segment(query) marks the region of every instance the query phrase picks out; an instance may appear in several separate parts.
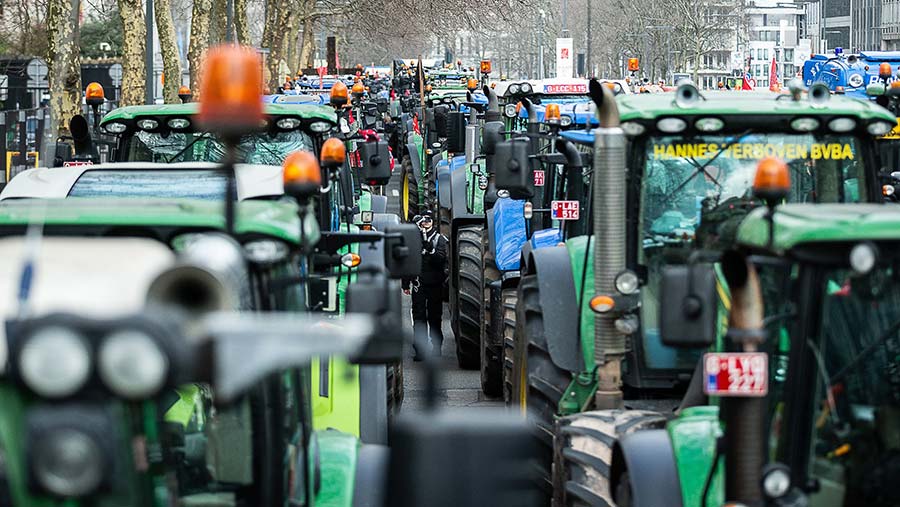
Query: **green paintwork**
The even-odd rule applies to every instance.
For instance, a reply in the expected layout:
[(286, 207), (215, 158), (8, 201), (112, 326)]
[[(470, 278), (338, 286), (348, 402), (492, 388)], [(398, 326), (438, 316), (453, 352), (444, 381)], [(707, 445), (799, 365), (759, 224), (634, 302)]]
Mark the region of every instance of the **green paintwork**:
[(841, 241), (846, 242), (868, 240), (900, 240), (900, 214), (894, 206), (873, 204), (785, 204), (777, 207), (774, 216), (774, 240), (771, 248), (768, 247), (769, 229), (765, 208), (756, 208), (742, 222), (738, 229), (738, 242), (745, 246), (779, 252), (788, 251), (804, 243)]
[[(148, 105), (138, 106), (129, 106), (114, 109), (101, 120), (101, 126), (113, 121), (130, 121), (138, 118), (145, 117), (171, 116), (176, 117), (192, 116), (198, 114), (200, 103), (188, 103), (186, 104)], [(337, 117), (334, 109), (329, 106), (323, 106), (307, 104), (274, 104), (268, 103), (263, 105), (264, 114), (271, 116), (291, 116), (312, 121), (325, 121), (337, 125)]]
[[(466, 164), (465, 168), (467, 183), (467, 206), (471, 214), (484, 215), (484, 191), (478, 187), (478, 177), (472, 169), (470, 164)], [(480, 158), (476, 163), (482, 173), (486, 173), (485, 160)]]
[(357, 203), (359, 206), (360, 211), (371, 211), (371, 200), (372, 194), (368, 191), (363, 191), (359, 197)]
[(571, 415), (589, 410), (599, 384), (599, 379), (594, 371), (581, 372), (574, 376), (572, 381), (567, 388), (563, 397), (558, 404), (557, 411), (560, 416), (566, 416)]
[[(201, 200), (185, 199), (74, 198), (70, 199), (4, 201), (0, 207), (0, 226), (23, 226), (40, 219), (46, 226), (165, 226), (204, 229), (224, 229), (225, 223), (222, 203)], [(264, 235), (297, 244), (299, 240), (299, 228), (298, 205), (279, 201), (245, 201), (237, 204), (235, 230), (238, 235)], [(319, 231), (314, 219), (306, 221), (304, 229), (307, 242), (318, 241)]]
[[(576, 293), (576, 300), (580, 307), (580, 317), (579, 332), (581, 337), (594, 337), (594, 320), (595, 316), (589, 305), (590, 300), (594, 295), (593, 283), (594, 277), (593, 254), (593, 241), (588, 241), (592, 236), (580, 236), (566, 241), (565, 245), (569, 255)], [(585, 365), (589, 369), (593, 369), (589, 366), (594, 364), (594, 339), (589, 339), (580, 340)], [(582, 279), (589, 285), (583, 290), (582, 285)], [(590, 249), (585, 256), (585, 248)]]
[(319, 454), (319, 462), (321, 473), (321, 487), (316, 495), (314, 505), (318, 507), (351, 507), (353, 503), (353, 496), (355, 476), (359, 445), (359, 440), (354, 436), (334, 430), (324, 430), (315, 432)]
[(781, 99), (775, 100), (779, 95), (766, 92), (731, 92), (703, 91), (703, 98), (695, 106), (688, 108), (679, 108), (674, 102), (674, 93), (620, 95), (616, 98), (621, 121), (644, 120), (652, 120), (664, 116), (702, 116), (706, 115), (719, 116), (743, 115), (754, 116), (766, 115), (793, 116), (843, 115), (856, 117), (867, 121), (882, 120), (896, 124), (896, 118), (888, 111), (872, 102), (833, 95), (825, 107), (814, 107), (805, 97), (798, 101), (791, 100), (789, 96), (781, 95)]
[(0, 383), (0, 404), (3, 408), (0, 412), (0, 448), (4, 455), (5, 470), (8, 477), (8, 482), (14, 505), (27, 505), (35, 507), (48, 507), (56, 504), (48, 500), (35, 498), (27, 494), (26, 483), (27, 485), (24, 454), (24, 416), (25, 410), (23, 397), (14, 387), (6, 383)]
[[(718, 414), (718, 407), (710, 406), (699, 406), (685, 409), (678, 417), (667, 424), (667, 431), (673, 447), (683, 498), (683, 506), (700, 506), (704, 487), (715, 453), (716, 439), (723, 434)], [(707, 500), (707, 506), (718, 506), (723, 504), (723, 466), (720, 460)]]

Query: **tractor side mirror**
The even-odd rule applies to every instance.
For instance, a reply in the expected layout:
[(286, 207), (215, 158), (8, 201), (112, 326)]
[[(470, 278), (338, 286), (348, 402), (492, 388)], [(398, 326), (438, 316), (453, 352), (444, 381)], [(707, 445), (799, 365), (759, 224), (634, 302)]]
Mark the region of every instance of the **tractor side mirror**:
[(715, 271), (711, 263), (696, 263), (687, 265), (672, 265), (664, 267), (661, 284), (660, 319), (660, 334), (663, 343), (671, 347), (686, 348), (694, 348), (707, 347), (714, 343), (716, 337), (719, 305)]
[(351, 361), (358, 364), (385, 364), (402, 360), (403, 346), (405, 338), (402, 322), (402, 308), (399, 283), (392, 280), (387, 280), (383, 272), (366, 275), (360, 275), (357, 281), (348, 286), (346, 297), (346, 308), (349, 313), (364, 314), (372, 316), (374, 320), (375, 330), (358, 355), (352, 356)]
[(75, 154), (74, 155), (74, 160), (88, 162), (99, 162), (99, 160), (95, 160), (95, 150), (87, 120), (81, 115), (74, 115), (69, 123), (69, 127), (73, 140)]
[(529, 156), (529, 140), (525, 138), (517, 138), (505, 141), (496, 144), (494, 166), (496, 187), (500, 190), (507, 190), (513, 198), (524, 198), (533, 196), (533, 176)]
[(487, 410), (474, 417), (469, 413), (453, 410), (430, 410), (412, 415), (403, 414), (393, 426), (390, 438), (391, 456), (388, 477), (387, 505), (398, 507), (451, 507), (485, 505), (535, 507), (539, 504), (536, 482), (531, 480), (531, 464), (537, 457), (537, 449), (524, 420), (499, 410)]
[(389, 142), (380, 140), (378, 141), (370, 141), (358, 144), (359, 153), (362, 166), (361, 171), (362, 179), (371, 185), (383, 185), (389, 182), (391, 175), (391, 166), (390, 168), (391, 155), (389, 149)]
[(447, 135), (448, 139), (447, 150), (453, 153), (461, 153), (465, 151), (465, 138), (466, 114), (459, 111), (452, 111), (447, 114), (448, 131)]
[(396, 279), (417, 277), (421, 272), (422, 256), (422, 233), (415, 224), (397, 224), (386, 228), (385, 233), (384, 245), (385, 265), (391, 278)]
[(504, 126), (503, 122), (499, 121), (493, 121), (484, 123), (482, 135), (482, 153), (488, 156), (496, 154), (496, 145), (504, 140), (503, 136)]

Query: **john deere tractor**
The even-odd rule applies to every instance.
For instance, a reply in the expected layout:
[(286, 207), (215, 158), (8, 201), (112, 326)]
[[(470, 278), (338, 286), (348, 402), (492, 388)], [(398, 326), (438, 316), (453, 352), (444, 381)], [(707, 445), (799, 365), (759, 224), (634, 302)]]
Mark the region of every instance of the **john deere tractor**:
[[(771, 207), (753, 210), (738, 226), (736, 246), (716, 260), (715, 266), (699, 258), (685, 265), (667, 267), (663, 276), (661, 317), (663, 342), (681, 349), (711, 348), (701, 359), (689, 391), (676, 417), (658, 429), (630, 432), (616, 446), (611, 456), (593, 453), (591, 430), (603, 425), (603, 412), (589, 412), (559, 420), (560, 432), (567, 437), (557, 445), (557, 465), (567, 505), (590, 505), (593, 498), (606, 497), (606, 480), (617, 506), (693, 505), (840, 506), (850, 505), (891, 506), (900, 503), (895, 471), (900, 467), (900, 311), (897, 278), (900, 211), (891, 206), (786, 204), (775, 207), (790, 190), (787, 166), (777, 161), (763, 161), (754, 192)], [(598, 458), (611, 466), (603, 471), (578, 456)], [(727, 321), (719, 310), (723, 296), (728, 303)]]
[[(566, 438), (573, 431), (587, 434), (597, 448), (611, 449), (619, 435), (644, 426), (659, 426), (687, 388), (698, 354), (665, 348), (659, 338), (658, 313), (662, 266), (692, 257), (699, 250), (720, 250), (733, 242), (737, 225), (746, 213), (760, 203), (750, 193), (757, 160), (771, 154), (786, 158), (792, 177), (789, 202), (838, 202), (881, 201), (881, 192), (873, 134), (882, 134), (894, 121), (890, 113), (874, 105), (831, 95), (816, 85), (808, 93), (794, 86), (789, 95), (707, 93), (703, 98), (692, 84), (683, 84), (675, 93), (617, 97), (595, 81), (590, 92), (598, 110), (600, 129), (570, 137), (589, 140), (593, 146), (591, 200), (585, 215), (590, 217), (592, 235), (566, 239), (564, 245), (533, 250), (524, 262), (519, 290), (511, 381), (512, 400), (531, 420), (546, 454), (536, 465), (549, 498), (553, 490), (551, 471), (554, 439)], [(514, 138), (499, 145), (495, 169), (498, 188), (527, 194), (533, 182), (527, 144)], [(556, 419), (590, 410), (607, 410), (601, 431), (570, 429), (555, 435)]]

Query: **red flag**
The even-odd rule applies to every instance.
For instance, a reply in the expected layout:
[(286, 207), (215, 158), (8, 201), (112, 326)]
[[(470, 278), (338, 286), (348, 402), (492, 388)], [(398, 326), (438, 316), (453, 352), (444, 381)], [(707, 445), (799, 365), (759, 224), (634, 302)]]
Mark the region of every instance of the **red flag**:
[(770, 91), (777, 91), (780, 89), (779, 84), (777, 73), (776, 60), (774, 56), (773, 57), (771, 63), (769, 77), (769, 85)]
[(754, 89), (756, 83), (751, 76), (749, 71), (746, 72), (742, 81), (742, 85), (741, 90), (745, 90), (749, 91)]

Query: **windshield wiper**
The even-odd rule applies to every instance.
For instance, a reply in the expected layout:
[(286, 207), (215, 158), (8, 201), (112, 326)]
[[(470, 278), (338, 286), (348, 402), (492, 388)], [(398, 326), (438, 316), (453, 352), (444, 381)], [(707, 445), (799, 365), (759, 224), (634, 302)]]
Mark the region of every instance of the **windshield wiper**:
[[(667, 202), (699, 174), (703, 174), (710, 178), (715, 185), (719, 188), (723, 187), (706, 169), (709, 165), (717, 159), (719, 155), (726, 151), (732, 146), (740, 141), (752, 132), (752, 129), (744, 132), (728, 143), (720, 150), (716, 152), (711, 159), (702, 165), (698, 166), (697, 169), (671, 192), (667, 194), (662, 202)], [(693, 164), (697, 164), (695, 160)]]
[(196, 137), (188, 144), (174, 155), (170, 157), (167, 163), (172, 163), (182, 155), (189, 149), (195, 145), (199, 140), (203, 139), (210, 138), (209, 133), (203, 133), (200, 134)]

